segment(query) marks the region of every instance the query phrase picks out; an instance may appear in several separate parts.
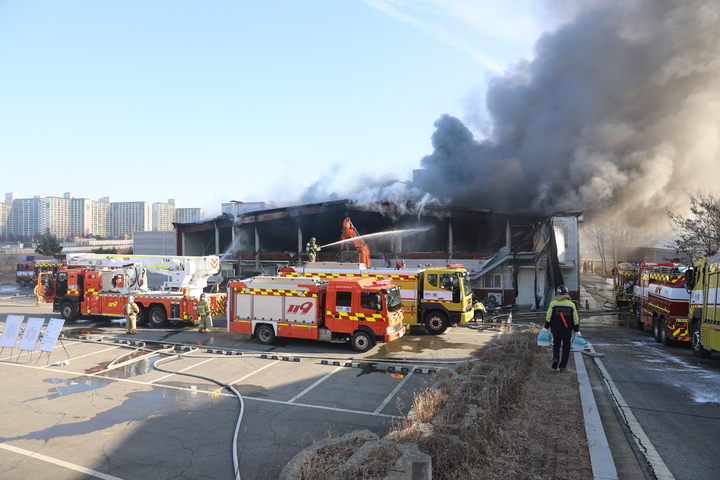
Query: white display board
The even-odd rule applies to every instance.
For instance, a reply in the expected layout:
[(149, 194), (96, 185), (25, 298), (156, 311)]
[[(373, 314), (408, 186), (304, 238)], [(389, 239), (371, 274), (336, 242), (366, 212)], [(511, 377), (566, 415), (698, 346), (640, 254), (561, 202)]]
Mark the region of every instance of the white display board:
[(50, 319), (42, 339), (39, 349), (41, 351), (50, 353), (52, 352), (58, 339), (65, 320), (63, 319)]
[(0, 341), (0, 348), (9, 348), (14, 349), (17, 342), (17, 339), (23, 322), (24, 316), (14, 315), (8, 315), (5, 324)]
[(44, 322), (44, 318), (29, 318), (28, 320), (21, 339), (19, 349), (25, 351), (34, 351)]

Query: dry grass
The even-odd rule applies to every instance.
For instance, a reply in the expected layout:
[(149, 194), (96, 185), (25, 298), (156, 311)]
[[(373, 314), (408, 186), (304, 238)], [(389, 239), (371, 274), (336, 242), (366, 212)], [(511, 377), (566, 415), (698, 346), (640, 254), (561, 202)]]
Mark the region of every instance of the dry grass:
[(340, 475), (343, 480), (382, 480), (390, 471), (392, 467), (400, 457), (401, 453), (397, 447), (390, 447), (383, 445), (375, 448), (361, 464)]
[(431, 422), (434, 417), (444, 408), (447, 400), (447, 395), (439, 390), (428, 389), (421, 394), (415, 397), (413, 404), (417, 417), (417, 421), (421, 423), (426, 423)]
[(366, 442), (362, 439), (359, 438), (335, 444), (319, 449), (315, 455), (302, 465), (301, 470), (301, 479), (325, 480), (331, 478), (336, 472), (339, 466), (351, 457), (355, 451)]

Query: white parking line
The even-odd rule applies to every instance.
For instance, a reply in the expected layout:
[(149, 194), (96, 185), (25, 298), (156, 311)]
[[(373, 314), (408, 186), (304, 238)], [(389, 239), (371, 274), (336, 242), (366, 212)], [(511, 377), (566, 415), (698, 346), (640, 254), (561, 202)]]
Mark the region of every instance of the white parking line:
[(105, 480), (122, 480), (121, 478), (106, 474), (84, 467), (61, 460), (27, 450), (2, 443), (0, 443), (0, 448), (19, 454), (23, 455), (56, 465), (79, 472), (83, 474), (88, 475)]
[(233, 382), (231, 382), (231, 385), (242, 381), (253, 375), (262, 371), (265, 369), (270, 367), (280, 362), (280, 360), (276, 360), (276, 361), (270, 363), (238, 379)]
[(343, 366), (339, 366), (331, 372), (326, 375), (320, 379), (300, 393), (288, 401), (287, 403), (292, 404), (296, 400), (306, 394), (335, 373), (346, 368)]
[(399, 390), (408, 380), (413, 373), (412, 369), (398, 384), (379, 406), (377, 407), (373, 413), (378, 414), (388, 404), (391, 399), (395, 397), (396, 394)]

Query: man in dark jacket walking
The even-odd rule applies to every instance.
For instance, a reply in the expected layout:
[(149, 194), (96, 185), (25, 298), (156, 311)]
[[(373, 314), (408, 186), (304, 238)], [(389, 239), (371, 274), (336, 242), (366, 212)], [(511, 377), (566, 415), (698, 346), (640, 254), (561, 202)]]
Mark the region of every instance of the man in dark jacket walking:
[[(571, 348), (572, 332), (575, 331), (579, 336), (579, 317), (575, 305), (571, 300), (567, 288), (563, 285), (559, 285), (556, 290), (556, 298), (549, 305), (546, 315), (545, 328), (550, 328), (553, 338), (553, 356), (552, 369), (559, 369), (564, 372), (567, 365)], [(562, 356), (559, 355), (562, 346)]]

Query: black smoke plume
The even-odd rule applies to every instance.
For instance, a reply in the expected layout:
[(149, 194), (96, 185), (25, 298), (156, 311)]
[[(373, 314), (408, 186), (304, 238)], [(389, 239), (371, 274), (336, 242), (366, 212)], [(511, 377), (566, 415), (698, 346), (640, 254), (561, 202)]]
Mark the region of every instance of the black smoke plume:
[(506, 74), (491, 79), (484, 102), (491, 128), (486, 138), (476, 140), (468, 127), (459, 120), (446, 114), (436, 121), (432, 142), (434, 152), (421, 160), (424, 171), (419, 184), (432, 195), (451, 204), (503, 210), (538, 212), (582, 210), (592, 215), (608, 214), (638, 226), (663, 216), (664, 208), (676, 209), (686, 204), (688, 191), (717, 184), (720, 143), (720, 3), (716, 0), (621, 0), (587, 2), (568, 23), (540, 37), (535, 46), (535, 58), (517, 63)]

